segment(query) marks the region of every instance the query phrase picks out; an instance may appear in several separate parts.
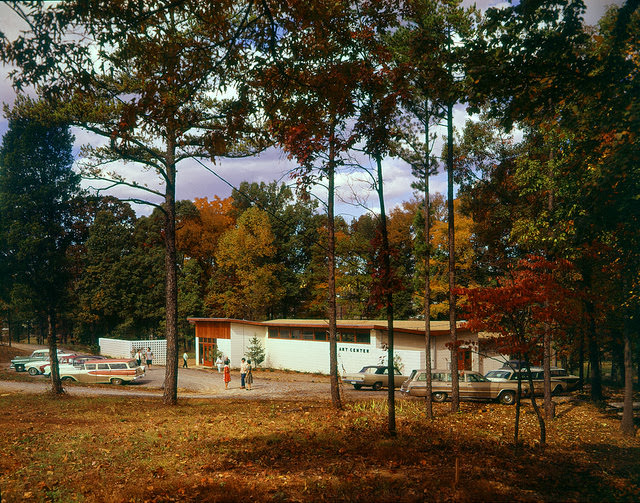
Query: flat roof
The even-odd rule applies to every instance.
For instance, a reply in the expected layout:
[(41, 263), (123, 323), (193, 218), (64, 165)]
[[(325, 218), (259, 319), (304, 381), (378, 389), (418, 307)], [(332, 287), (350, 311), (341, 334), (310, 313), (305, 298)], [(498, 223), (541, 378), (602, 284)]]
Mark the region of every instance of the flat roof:
[[(289, 326), (323, 328), (329, 326), (329, 320), (325, 319), (278, 319), (261, 322), (224, 318), (188, 318), (189, 323), (204, 322), (222, 322), (237, 323), (264, 326)], [(337, 328), (387, 330), (387, 324), (386, 320), (346, 320), (342, 319), (337, 321)], [(426, 323), (422, 320), (394, 320), (393, 326), (394, 331), (412, 333), (424, 332)], [(437, 333), (449, 332), (449, 321), (430, 321), (430, 327), (431, 331)], [(459, 321), (456, 326), (460, 329), (464, 321)]]

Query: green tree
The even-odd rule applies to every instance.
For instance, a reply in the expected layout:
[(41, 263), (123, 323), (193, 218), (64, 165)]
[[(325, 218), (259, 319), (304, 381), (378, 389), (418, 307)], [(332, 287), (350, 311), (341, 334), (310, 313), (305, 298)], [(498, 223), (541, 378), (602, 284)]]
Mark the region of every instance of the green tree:
[(335, 198), (336, 173), (345, 164), (348, 152), (355, 140), (349, 120), (353, 117), (361, 62), (354, 42), (359, 25), (357, 11), (349, 0), (337, 1), (320, 0), (310, 3), (293, 3), (281, 4), (274, 14), (278, 29), (277, 36), (270, 39), (272, 52), (278, 54), (278, 60), (267, 69), (261, 69), (256, 77), (263, 90), (263, 101), (270, 120), (271, 131), (278, 142), (299, 165), (296, 175), (299, 186), (306, 191), (313, 184), (326, 181), (327, 198), (326, 205), (326, 219), (327, 294), (329, 330), (331, 396), (334, 407), (341, 408), (337, 360), (337, 336)]
[[(446, 119), (446, 144), (443, 148), (443, 157), (447, 173), (448, 250), (449, 266), (448, 270), (449, 316), (451, 339), (452, 395), (451, 407), (455, 412), (459, 407), (457, 367), (456, 297), (455, 292), (456, 280), (453, 142), (454, 138), (453, 121), (453, 109), (457, 102), (465, 101), (465, 87), (462, 80), (465, 69), (461, 63), (465, 60), (467, 41), (473, 34), (474, 20), (474, 9), (464, 9), (459, 1), (417, 0), (404, 3), (404, 17), (406, 21), (395, 36), (394, 45), (398, 64), (406, 70), (409, 91), (404, 101), (405, 107), (410, 114), (407, 120), (411, 126), (409, 131), (422, 127), (424, 132), (424, 142), (420, 141), (415, 134), (408, 135), (402, 143), (403, 147), (400, 152), (412, 166), (415, 174), (419, 179), (416, 186), (425, 192), (424, 212), (427, 216), (430, 212), (428, 176), (433, 172), (431, 125)], [(430, 346), (430, 333), (428, 325), (430, 294), (425, 297), (425, 346)], [(431, 402), (427, 398), (427, 414), (431, 416)], [(432, 232), (426, 227), (423, 236), (428, 239)], [(431, 221), (425, 215), (422, 222), (427, 226)], [(431, 287), (426, 283), (428, 275), (425, 279), (425, 287)]]
[[(14, 85), (19, 89), (28, 84), (36, 86), (49, 103), (39, 114), (60, 117), (104, 138), (107, 143), (87, 150), (86, 175), (111, 187), (118, 186), (141, 190), (164, 215), (167, 362), (163, 401), (169, 405), (177, 402), (178, 334), (176, 227), (176, 195), (177, 166), (189, 157), (243, 156), (264, 146), (260, 141), (254, 142), (256, 131), (248, 117), (252, 111), (248, 95), (249, 89), (237, 73), (248, 48), (246, 33), (250, 23), (260, 16), (254, 2), (224, 1), (206, 4), (195, 0), (111, 3), (79, 0), (48, 5), (37, 3), (14, 9), (32, 28), (0, 49), (0, 59), (16, 66)], [(140, 177), (126, 178), (122, 172), (108, 170), (132, 163), (142, 172), (153, 171), (160, 179), (160, 190), (145, 184)], [(236, 93), (217, 99), (231, 87), (230, 82), (237, 82)], [(83, 37), (72, 36), (79, 31)]]
[(245, 354), (250, 361), (256, 366), (259, 366), (265, 359), (265, 351), (261, 341), (255, 336), (250, 339), (248, 348)]
[(282, 266), (279, 276), (280, 283), (284, 289), (285, 293), (272, 313), (277, 317), (300, 317), (302, 305), (309, 299), (310, 289), (305, 280), (311, 257), (311, 249), (317, 241), (316, 229), (320, 217), (316, 212), (318, 202), (308, 198), (296, 198), (291, 188), (282, 183), (274, 182), (267, 183), (243, 182), (232, 192), (233, 208), (231, 213), (236, 219), (247, 209), (254, 206), (264, 211), (268, 217), (274, 237), (274, 244), (276, 251), (272, 259), (274, 263)]
[[(539, 246), (549, 256), (568, 258), (574, 262), (582, 278), (585, 317), (588, 321), (587, 334), (591, 372), (591, 393), (594, 400), (602, 399), (600, 364), (601, 349), (598, 321), (604, 319), (591, 293), (601, 288), (595, 279), (612, 264), (625, 264), (626, 278), (637, 277), (636, 230), (637, 207), (631, 194), (637, 187), (636, 166), (630, 161), (638, 150), (633, 141), (637, 111), (637, 51), (638, 1), (627, 1), (622, 8), (611, 10), (595, 35), (583, 27), (584, 2), (578, 1), (556, 2), (524, 1), (503, 10), (490, 10), (472, 52), (467, 74), (473, 83), (472, 101), (490, 104), (490, 115), (498, 118), (508, 129), (515, 122), (530, 132), (531, 155), (519, 163), (517, 173), (521, 193), (526, 191), (546, 203), (542, 210), (516, 223), (515, 230), (532, 246)], [(617, 250), (606, 258), (601, 251)], [(626, 318), (633, 316), (633, 301)], [(619, 220), (613, 215), (625, 215)]]
[(208, 294), (205, 303), (210, 313), (214, 315), (235, 318), (265, 320), (284, 294), (284, 290), (278, 279), (282, 265), (272, 263), (272, 259), (276, 252), (276, 247), (267, 214), (257, 208), (250, 208), (241, 215), (237, 222), (236, 227), (226, 232), (220, 239), (216, 253), (217, 268), (211, 280)]
[(70, 273), (67, 252), (75, 237), (72, 231), (73, 208), (71, 201), (79, 193), (79, 176), (70, 169), (73, 163), (72, 148), (73, 138), (66, 124), (45, 125), (10, 115), (9, 128), (3, 139), (0, 151), (0, 241), (4, 246), (0, 254), (1, 270), (10, 271), (13, 285), (20, 285), (28, 291), (35, 309), (44, 314), (48, 324), (48, 342), (51, 360), (52, 392), (60, 395), (63, 391), (59, 377), (57, 354), (57, 335), (58, 316), (64, 305)]

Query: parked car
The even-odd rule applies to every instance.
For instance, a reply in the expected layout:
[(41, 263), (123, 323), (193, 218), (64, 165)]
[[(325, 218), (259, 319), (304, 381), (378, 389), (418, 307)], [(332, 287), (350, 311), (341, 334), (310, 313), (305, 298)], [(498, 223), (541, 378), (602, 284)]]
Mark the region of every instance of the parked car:
[[(515, 402), (517, 389), (517, 382), (510, 381), (498, 382), (491, 382), (478, 372), (472, 371), (459, 371), (459, 399), (474, 399), (497, 400), (509, 406)], [(450, 396), (452, 391), (450, 370), (437, 370), (432, 370), (432, 399), (436, 402), (443, 402)], [(401, 386), (400, 391), (411, 396), (426, 397), (426, 370), (414, 370), (408, 379)]]
[[(90, 360), (105, 359), (107, 358), (103, 356), (91, 355), (73, 355), (67, 358), (63, 358), (59, 359), (60, 371), (74, 367), (80, 367), (84, 362)], [(49, 376), (51, 372), (50, 362), (45, 363), (47, 364), (42, 365), (40, 370), (45, 377)]]
[[(50, 360), (47, 354), (47, 358), (44, 360), (33, 360), (29, 362), (24, 365), (24, 370), (28, 372), (31, 376), (35, 376), (43, 373), (45, 367), (50, 366)], [(59, 363), (66, 363), (72, 358), (77, 355), (71, 353), (58, 353), (58, 359)]]
[(524, 360), (513, 359), (507, 361), (503, 364), (502, 368), (508, 368), (518, 370), (528, 367), (533, 367), (534, 365)]
[(142, 377), (145, 375), (145, 366), (138, 366), (136, 361), (132, 359), (94, 359), (86, 361), (80, 365), (69, 368), (68, 363), (60, 372), (60, 377), (62, 381), (72, 381), (86, 383), (109, 383), (118, 385), (133, 381)]
[[(526, 369), (518, 370), (503, 368), (486, 372), (485, 377), (489, 380), (495, 382), (504, 382), (508, 381), (517, 382), (519, 373), (521, 375), (522, 385), (522, 393), (527, 396), (530, 395), (530, 391)], [(530, 369), (534, 387), (534, 391), (536, 395), (542, 395), (544, 392), (544, 373), (542, 367), (531, 367)], [(568, 389), (567, 383), (553, 377), (551, 379), (551, 389), (553, 394), (562, 393)]]
[(572, 391), (578, 388), (581, 384), (581, 380), (579, 376), (573, 375), (568, 373), (565, 369), (558, 367), (551, 367), (550, 372), (552, 378), (558, 380), (563, 381), (566, 385), (565, 391)]
[[(49, 360), (49, 349), (40, 349), (38, 350), (34, 350), (30, 356), (26, 357), (18, 356), (11, 360), (10, 368), (14, 368), (17, 372), (26, 371), (26, 365), (32, 362), (47, 361)], [(69, 353), (70, 352), (62, 349), (58, 349), (58, 355), (63, 354)]]
[[(387, 366), (378, 365), (374, 366), (364, 366), (359, 372), (347, 374), (343, 376), (342, 381), (352, 385), (357, 391), (363, 387), (370, 387), (374, 390), (379, 390), (383, 387), (387, 387), (389, 378)], [(394, 376), (394, 387), (398, 389), (408, 377), (403, 375), (396, 369)]]

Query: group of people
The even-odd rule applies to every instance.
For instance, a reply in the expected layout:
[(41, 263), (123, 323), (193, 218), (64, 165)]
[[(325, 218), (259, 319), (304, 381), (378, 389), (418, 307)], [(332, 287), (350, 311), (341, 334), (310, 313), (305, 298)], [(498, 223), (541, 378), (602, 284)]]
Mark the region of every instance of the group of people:
[[(240, 368), (241, 389), (251, 390), (253, 382), (252, 366), (251, 361), (244, 358), (242, 358)], [(221, 354), (216, 361), (216, 365), (218, 369), (218, 372), (223, 374), (223, 380), (225, 384), (225, 389), (227, 389), (231, 380), (230, 361), (228, 358), (223, 359)]]
[[(252, 365), (251, 360), (241, 358), (240, 373), (241, 389), (251, 390), (253, 382)], [(219, 355), (215, 363), (219, 373), (223, 373), (223, 378), (225, 385), (225, 389), (227, 389), (231, 380), (230, 361), (228, 357), (223, 358), (223, 355)], [(153, 360), (153, 354), (150, 347), (133, 350), (135, 352), (134, 357), (139, 367), (144, 360), (148, 368), (150, 368)], [(188, 353), (184, 351), (183, 358), (183, 368), (188, 368), (187, 362), (188, 358)]]
[(134, 357), (138, 366), (140, 366), (144, 360), (147, 368), (150, 368), (152, 363), (153, 357), (153, 353), (150, 347), (146, 348), (142, 348), (135, 350)]

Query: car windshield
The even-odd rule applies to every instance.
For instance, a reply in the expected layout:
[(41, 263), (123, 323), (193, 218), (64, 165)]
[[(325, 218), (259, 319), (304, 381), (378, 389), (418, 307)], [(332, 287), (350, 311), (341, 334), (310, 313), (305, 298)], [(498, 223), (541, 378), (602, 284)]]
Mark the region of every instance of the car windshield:
[(486, 375), (487, 378), (493, 378), (508, 379), (511, 373), (512, 372), (508, 371), (495, 370), (493, 371), (489, 371)]

